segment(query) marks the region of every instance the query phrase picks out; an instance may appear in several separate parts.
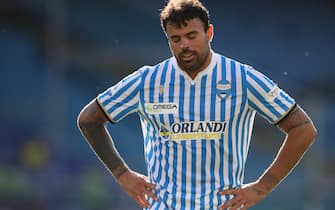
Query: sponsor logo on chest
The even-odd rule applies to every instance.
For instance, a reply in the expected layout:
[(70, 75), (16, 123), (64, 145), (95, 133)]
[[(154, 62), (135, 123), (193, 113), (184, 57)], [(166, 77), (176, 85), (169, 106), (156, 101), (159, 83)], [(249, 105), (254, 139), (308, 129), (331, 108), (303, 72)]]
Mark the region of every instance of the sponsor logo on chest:
[(170, 128), (164, 127), (166, 126), (161, 125), (160, 130), (160, 135), (163, 139), (168, 140), (181, 140), (204, 139), (220, 139), (226, 128), (226, 122), (204, 121), (193, 121), (191, 122), (180, 122), (172, 124)]
[(171, 114), (178, 113), (178, 107), (177, 103), (145, 103), (145, 111), (149, 114)]

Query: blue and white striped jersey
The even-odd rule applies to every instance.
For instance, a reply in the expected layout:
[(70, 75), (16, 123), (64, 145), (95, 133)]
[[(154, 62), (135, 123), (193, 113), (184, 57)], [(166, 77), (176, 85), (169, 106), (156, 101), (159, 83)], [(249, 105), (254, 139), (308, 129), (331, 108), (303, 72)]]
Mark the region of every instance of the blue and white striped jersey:
[(230, 197), (217, 195), (219, 190), (226, 188), (238, 187), (243, 184), (245, 165), (253, 127), (254, 118), (256, 112), (273, 124), (281, 120), (294, 106), (295, 101), (282, 90), (270, 79), (251, 67), (212, 52), (213, 54), (210, 65), (193, 80), (183, 71), (179, 68), (174, 57), (170, 58), (155, 66), (145, 66), (126, 77), (117, 84), (111, 87), (97, 97), (98, 102), (112, 122), (117, 122), (131, 113), (139, 113), (144, 138), (145, 158), (150, 181), (156, 185), (159, 202), (151, 201), (153, 209), (216, 209)]

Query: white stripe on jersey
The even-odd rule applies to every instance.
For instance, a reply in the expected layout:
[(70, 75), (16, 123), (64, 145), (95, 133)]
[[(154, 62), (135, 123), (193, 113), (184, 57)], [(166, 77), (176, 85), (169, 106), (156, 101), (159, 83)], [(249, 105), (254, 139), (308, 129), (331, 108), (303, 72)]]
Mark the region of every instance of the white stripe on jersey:
[[(239, 187), (243, 184), (245, 165), (249, 148), (255, 114), (257, 112), (272, 123), (276, 123), (292, 108), (295, 102), (287, 94), (277, 87), (270, 79), (248, 66), (215, 53), (213, 53), (211, 64), (193, 80), (184, 72), (178, 66), (175, 58), (170, 58), (153, 67), (147, 66), (140, 69), (97, 97), (98, 102), (112, 121), (116, 122), (131, 113), (136, 112), (140, 115), (144, 141), (145, 158), (150, 181), (156, 185), (158, 197), (163, 201), (156, 203), (151, 199), (152, 209), (215, 209), (230, 197), (217, 195), (217, 191), (225, 188)], [(153, 111), (146, 107), (148, 103)]]

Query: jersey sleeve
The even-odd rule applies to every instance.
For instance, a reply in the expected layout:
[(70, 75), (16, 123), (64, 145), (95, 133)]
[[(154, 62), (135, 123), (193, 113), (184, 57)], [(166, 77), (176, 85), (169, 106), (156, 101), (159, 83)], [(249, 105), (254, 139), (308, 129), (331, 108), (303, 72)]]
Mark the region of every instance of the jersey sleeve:
[(98, 95), (96, 99), (98, 103), (105, 113), (114, 124), (119, 121), (128, 115), (137, 111), (138, 111), (139, 98), (139, 94), (141, 81), (141, 74), (140, 70), (138, 70), (124, 78), (115, 85), (109, 88), (103, 92)]
[(267, 120), (272, 124), (276, 124), (288, 114), (292, 110), (296, 103), (294, 99), (292, 98), (270, 79), (266, 76), (251, 67), (247, 67), (246, 75), (247, 85), (247, 89), (248, 103), (250, 108), (254, 110)]

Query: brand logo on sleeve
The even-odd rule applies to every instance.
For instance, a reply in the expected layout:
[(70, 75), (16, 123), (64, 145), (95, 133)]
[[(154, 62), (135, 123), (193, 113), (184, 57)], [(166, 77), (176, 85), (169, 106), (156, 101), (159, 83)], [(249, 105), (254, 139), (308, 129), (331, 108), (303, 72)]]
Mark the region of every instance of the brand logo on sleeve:
[(145, 109), (148, 114), (173, 114), (178, 112), (178, 107), (177, 103), (145, 103)]
[(274, 100), (278, 95), (279, 97), (280, 92), (280, 89), (277, 85), (273, 87), (267, 94), (267, 98), (271, 100)]

